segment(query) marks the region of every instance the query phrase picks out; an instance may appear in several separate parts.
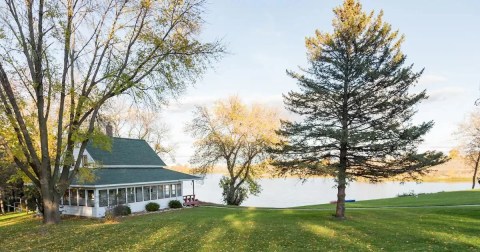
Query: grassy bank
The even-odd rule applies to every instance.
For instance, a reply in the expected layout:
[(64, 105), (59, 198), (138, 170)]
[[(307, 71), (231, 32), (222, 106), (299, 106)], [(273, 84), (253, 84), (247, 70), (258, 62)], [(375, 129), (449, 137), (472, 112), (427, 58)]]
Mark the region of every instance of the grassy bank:
[[(14, 215), (0, 216), (0, 251), (20, 250), (77, 251), (252, 251), (327, 251), (331, 250), (344, 251), (476, 251), (480, 250), (480, 207), (417, 208), (363, 209), (348, 211), (348, 220), (340, 221), (333, 219), (330, 211), (318, 210), (326, 206), (314, 206), (310, 209), (291, 209), (275, 210), (238, 208), (232, 209), (203, 207), (163, 213), (129, 217), (120, 219), (118, 223), (106, 224), (101, 220), (70, 218), (55, 226), (43, 226), (39, 220), (26, 215)], [(480, 191), (432, 194), (413, 199), (406, 197), (384, 200), (359, 202), (355, 206), (370, 207), (389, 205), (394, 206), (407, 206), (435, 205), (440, 201), (447, 205), (453, 205), (479, 202)], [(469, 200), (472, 196), (476, 200)]]
[[(468, 191), (464, 191), (444, 192), (428, 194), (421, 194), (414, 196), (409, 196), (392, 198), (360, 201), (352, 203), (346, 203), (347, 208), (361, 208), (384, 207), (413, 207), (436, 206), (466, 205), (480, 205), (480, 190), (470, 190)], [(323, 204), (321, 205), (314, 205), (298, 207), (298, 208), (327, 209), (335, 209), (335, 204)]]

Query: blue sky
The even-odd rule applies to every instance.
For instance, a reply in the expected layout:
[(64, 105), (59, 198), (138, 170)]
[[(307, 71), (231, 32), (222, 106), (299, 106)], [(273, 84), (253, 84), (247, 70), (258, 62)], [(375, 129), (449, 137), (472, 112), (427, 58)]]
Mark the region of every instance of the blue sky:
[[(207, 105), (218, 99), (222, 99), (231, 95), (238, 95), (247, 103), (259, 102), (274, 107), (282, 108), (281, 94), (297, 88), (295, 81), (285, 74), (286, 69), (296, 70), (300, 66), (307, 66), (304, 37), (313, 35), (315, 30), (331, 31), (332, 9), (343, 2), (339, 0), (307, 1), (219, 1), (210, 0), (207, 5), (206, 22), (202, 36), (203, 40), (223, 39), (229, 53), (199, 80), (194, 87), (190, 87), (178, 100), (173, 102), (162, 112), (162, 116), (171, 129), (170, 136), (171, 142), (176, 145), (176, 163), (186, 164), (193, 152), (192, 147), (193, 140), (184, 131), (184, 126), (193, 116), (194, 105)], [(447, 152), (457, 144), (452, 133), (457, 130), (457, 125), (475, 108), (474, 102), (480, 95), (480, 1), (466, 0), (448, 1), (414, 0), (390, 1), (362, 0), (364, 10), (384, 10), (384, 19), (407, 37), (402, 50), (408, 57), (408, 63), (414, 63), (417, 70), (425, 68), (424, 75), (415, 90), (427, 89), (430, 98), (419, 106), (415, 122), (434, 120), (436, 125), (427, 136), (420, 150), (435, 149)]]

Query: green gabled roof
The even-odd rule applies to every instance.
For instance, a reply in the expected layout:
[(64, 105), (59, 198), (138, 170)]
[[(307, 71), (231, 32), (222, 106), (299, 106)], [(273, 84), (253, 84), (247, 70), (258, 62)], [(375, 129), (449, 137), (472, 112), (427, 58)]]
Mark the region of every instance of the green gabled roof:
[(199, 177), (163, 168), (140, 168), (137, 167), (133, 168), (96, 168), (92, 169), (95, 179), (94, 181), (84, 182), (79, 182), (76, 180), (72, 182), (72, 185), (92, 186), (111, 185), (120, 184), (143, 183), (159, 182), (166, 181), (189, 180), (196, 180), (200, 179)]
[(96, 146), (91, 142), (89, 142), (86, 149), (93, 159), (101, 165), (138, 165), (161, 166), (167, 166), (149, 145), (145, 140), (112, 137), (112, 146), (111, 150), (104, 150)]

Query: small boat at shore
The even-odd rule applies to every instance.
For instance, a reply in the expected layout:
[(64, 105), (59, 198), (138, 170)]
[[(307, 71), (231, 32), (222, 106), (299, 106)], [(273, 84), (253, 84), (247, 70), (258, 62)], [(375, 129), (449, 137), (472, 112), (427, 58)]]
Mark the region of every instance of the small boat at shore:
[[(354, 199), (348, 199), (350, 200), (345, 200), (346, 203), (350, 203), (355, 202), (357, 201)], [(336, 201), (330, 201), (330, 204), (335, 204), (338, 202)]]

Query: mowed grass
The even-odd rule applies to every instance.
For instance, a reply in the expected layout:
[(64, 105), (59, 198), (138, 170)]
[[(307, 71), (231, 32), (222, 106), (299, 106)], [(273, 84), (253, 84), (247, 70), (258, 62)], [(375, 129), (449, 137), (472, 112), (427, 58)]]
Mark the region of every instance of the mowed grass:
[[(70, 218), (55, 226), (44, 226), (39, 219), (23, 214), (0, 216), (0, 251), (193, 251), (378, 251), (480, 251), (480, 206), (457, 207), (365, 209), (347, 210), (348, 220), (342, 221), (332, 218), (332, 211), (327, 209), (284, 209), (278, 210), (243, 208), (224, 208), (204, 207), (122, 218), (116, 223), (105, 223), (101, 220), (78, 218)], [(457, 205), (455, 198), (460, 199), (458, 204), (465, 204), (467, 197), (480, 198), (480, 191), (468, 191), (444, 194), (429, 194), (416, 203), (429, 204), (429, 197), (433, 201), (439, 197), (452, 205)], [(369, 201), (361, 204), (371, 207), (386, 204), (414, 204), (403, 197), (387, 200)]]
[[(360, 201), (351, 203), (346, 203), (346, 207), (349, 208), (396, 207), (417, 207), (440, 206), (463, 205), (480, 205), (480, 190), (471, 190), (467, 191), (442, 192), (429, 194), (422, 194), (415, 196), (408, 196), (392, 198)], [(334, 209), (336, 204), (323, 204), (321, 205), (314, 205), (298, 207), (298, 208), (327, 209)]]

